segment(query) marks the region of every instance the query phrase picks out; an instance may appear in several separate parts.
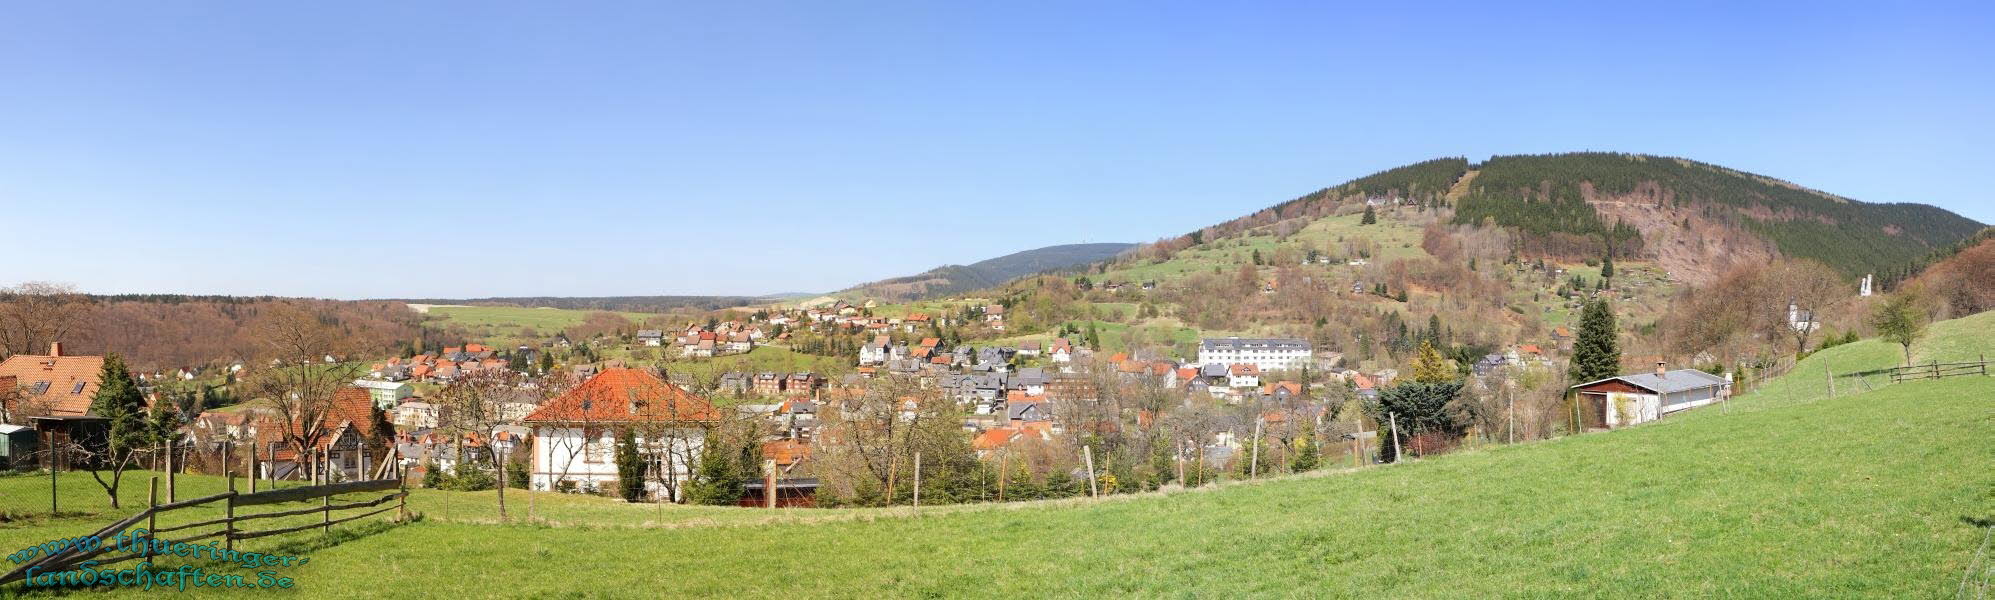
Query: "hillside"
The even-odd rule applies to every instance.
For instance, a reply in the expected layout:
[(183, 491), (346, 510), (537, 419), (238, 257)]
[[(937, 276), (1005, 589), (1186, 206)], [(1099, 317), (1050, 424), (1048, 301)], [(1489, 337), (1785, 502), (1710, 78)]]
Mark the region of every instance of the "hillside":
[[(1921, 204), (1877, 204), (1861, 202), (1759, 175), (1679, 158), (1607, 153), (1574, 153), (1545, 155), (1495, 156), (1474, 168), (1479, 173), (1456, 208), (1455, 223), (1476, 223), (1487, 220), (1548, 238), (1555, 244), (1571, 245), (1612, 237), (1618, 248), (1663, 258), (1665, 267), (1690, 273), (1713, 272), (1706, 263), (1721, 262), (1753, 238), (1769, 243), (1782, 254), (1818, 260), (1852, 278), (1902, 268), (1932, 250), (1975, 233), (1983, 225), (1943, 209)], [(1676, 247), (1699, 243), (1689, 233), (1727, 240), (1690, 253)], [(1639, 237), (1613, 227), (1624, 222), (1639, 231)]]
[[(467, 597), (581, 594), (617, 597), (922, 596), (974, 597), (1103, 596), (1382, 596), (1395, 597), (1591, 596), (1932, 597), (1988, 587), (1995, 572), (1976, 554), (1995, 518), (1995, 475), (1980, 467), (1995, 458), (1995, 379), (1977, 376), (1905, 383), (1826, 398), (1820, 371), (1888, 367), (1896, 350), (1875, 339), (1818, 352), (1793, 372), (1723, 409), (1712, 406), (1632, 429), (1444, 455), (1396, 466), (1340, 470), (1197, 490), (1085, 500), (907, 509), (759, 510), (628, 505), (609, 500), (542, 494), (541, 513), (560, 525), (488, 525), (490, 495), (419, 490), (410, 506), (433, 517), (404, 527), (363, 527), (366, 537), (298, 538), (287, 547), (314, 559), (293, 571), (304, 590), (343, 597), (405, 596), (407, 590)], [(88, 478), (71, 477), (62, 486), (68, 507), (99, 513), (45, 522), (33, 514), (47, 489), (41, 477), (0, 477), (0, 511), (13, 516), (0, 535), (13, 547), (67, 534), (109, 516)], [(1943, 360), (1995, 351), (1995, 313), (1936, 323), (1914, 354), (1921, 360)], [(451, 573), (505, 571), (527, 562), (539, 567), (498, 584)], [(771, 548), (793, 549), (796, 560), (767, 560)], [(192, 478), (191, 490), (217, 487), (212, 478)]]
[(1086, 265), (1108, 259), (1134, 246), (1127, 243), (1088, 243), (1051, 246), (1019, 252), (966, 265), (944, 265), (919, 274), (886, 279), (857, 286), (840, 292), (841, 296), (898, 301), (917, 300), (950, 295), (996, 286), (1022, 276)]

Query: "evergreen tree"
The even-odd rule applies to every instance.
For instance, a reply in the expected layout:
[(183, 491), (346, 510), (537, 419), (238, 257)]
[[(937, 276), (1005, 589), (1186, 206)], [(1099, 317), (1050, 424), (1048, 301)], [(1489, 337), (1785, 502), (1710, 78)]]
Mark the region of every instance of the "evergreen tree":
[(1290, 467), (1291, 471), (1299, 473), (1315, 469), (1319, 463), (1319, 451), (1315, 439), (1315, 430), (1313, 424), (1307, 424), (1304, 428), (1295, 443)]
[(645, 460), (636, 447), (634, 432), (627, 428), (620, 433), (615, 452), (615, 462), (618, 474), (618, 489), (620, 497), (629, 502), (638, 502), (643, 495), (645, 484)]
[(1601, 275), (1604, 280), (1610, 280), (1616, 274), (1612, 260), (1612, 253), (1611, 251), (1604, 255), (1601, 265)]
[(1412, 376), (1414, 381), (1426, 383), (1441, 383), (1455, 380), (1456, 369), (1451, 368), (1432, 343), (1423, 341), (1418, 349), (1412, 365)]
[(691, 503), (710, 505), (734, 505), (743, 495), (748, 473), (743, 471), (741, 462), (734, 453), (728, 451), (719, 440), (710, 440), (710, 445), (702, 449), (693, 481), (688, 486), (688, 498)]
[(1261, 254), (1258, 249), (1254, 249), (1251, 255), (1252, 263), (1258, 266), (1263, 264), (1263, 259)]
[(1615, 317), (1606, 299), (1597, 299), (1587, 303), (1582, 315), (1569, 368), (1569, 380), (1574, 384), (1589, 382), (1617, 375), (1620, 368), (1621, 356), (1618, 344)]
[[(103, 447), (104, 454), (86, 463), (93, 466), (92, 475), (105, 490), (114, 509), (119, 507), (118, 491), (124, 469), (131, 465), (137, 453), (151, 447), (158, 439), (148, 418), (146, 403), (142, 393), (119, 354), (111, 353), (106, 356), (99, 374), (99, 386), (92, 398), (90, 413), (108, 420), (108, 434)], [(104, 480), (94, 467), (108, 468), (112, 473), (108, 482)]]
[(1365, 210), (1361, 218), (1360, 223), (1362, 225), (1367, 225), (1374, 224), (1378, 221), (1374, 207), (1368, 205)]

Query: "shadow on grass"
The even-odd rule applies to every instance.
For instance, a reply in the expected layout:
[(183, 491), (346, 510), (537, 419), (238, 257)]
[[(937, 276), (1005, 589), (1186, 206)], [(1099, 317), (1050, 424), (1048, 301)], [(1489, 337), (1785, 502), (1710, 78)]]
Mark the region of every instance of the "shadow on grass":
[[(308, 557), (314, 553), (395, 529), (402, 526), (424, 520), (419, 513), (413, 513), (408, 520), (375, 520), (335, 527), (330, 533), (302, 533), (296, 538), (268, 547), (241, 551), (265, 555)], [(76, 593), (98, 593), (117, 588), (105, 585), (52, 588), (29, 588), (18, 582), (0, 586), (0, 597), (61, 597)], [(238, 563), (209, 559), (190, 559), (182, 563), (163, 565), (157, 569), (163, 571), (169, 566), (176, 568), (181, 564), (195, 566), (212, 573), (242, 574), (251, 579), (250, 571), (242, 571)], [(131, 568), (130, 562), (106, 568)], [(277, 567), (280, 572), (289, 568)]]

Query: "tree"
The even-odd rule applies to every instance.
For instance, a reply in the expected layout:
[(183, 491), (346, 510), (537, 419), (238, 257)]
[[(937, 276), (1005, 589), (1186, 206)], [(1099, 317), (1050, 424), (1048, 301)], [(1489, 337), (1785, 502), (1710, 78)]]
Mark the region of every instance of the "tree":
[[(90, 413), (108, 420), (108, 434), (102, 446), (91, 450), (95, 453), (87, 461), (93, 478), (107, 493), (112, 508), (119, 508), (119, 492), (123, 471), (132, 466), (140, 455), (153, 446), (158, 437), (148, 417), (145, 399), (120, 355), (113, 353), (106, 356), (99, 375), (99, 387), (93, 395)], [(100, 468), (110, 470), (108, 482), (100, 472)]]
[[(494, 436), (496, 427), (504, 422), (502, 405), (508, 401), (528, 399), (532, 392), (519, 388), (518, 381), (521, 375), (511, 370), (481, 371), (473, 372), (437, 391), (433, 401), (439, 408), (437, 430), (457, 442), (452, 445), (457, 451), (455, 462), (460, 479), (466, 479), (464, 471), (468, 469), (483, 472), (488, 469), (495, 473), (503, 471), (506, 458), (488, 453), (481, 460), (468, 460), (463, 451), (463, 441), (469, 436)], [(499, 518), (502, 522), (508, 519), (504, 486), (500, 484), (496, 495)]]
[(1871, 326), (1876, 329), (1883, 339), (1900, 345), (1903, 350), (1907, 366), (1911, 365), (1910, 347), (1923, 333), (1928, 318), (1917, 293), (1909, 290), (1889, 298), (1875, 309), (1870, 319)]
[(1615, 273), (1612, 257), (1612, 251), (1604, 255), (1602, 260), (1600, 273), (1603, 281), (1611, 280)]
[(637, 502), (642, 498), (646, 479), (645, 474), (646, 462), (636, 445), (634, 432), (629, 428), (622, 428), (619, 433), (615, 453), (615, 463), (618, 473), (618, 489), (620, 497), (627, 502)]
[[(1438, 383), (1414, 381), (1398, 384), (1381, 390), (1376, 399), (1366, 402), (1365, 410), (1376, 423), (1396, 425), (1402, 439), (1423, 433), (1439, 433), (1451, 436), (1460, 436), (1467, 426), (1450, 407), (1463, 387), (1463, 382), (1442, 382)], [(1380, 431), (1380, 458), (1387, 462), (1397, 461), (1397, 451), (1385, 436), (1391, 435), (1389, 431)]]
[(1576, 335), (1573, 352), (1568, 371), (1570, 380), (1575, 383), (1589, 382), (1618, 375), (1621, 359), (1613, 310), (1605, 299), (1597, 299), (1587, 303), (1581, 317), (1580, 328)]
[(1374, 224), (1378, 221), (1374, 207), (1367, 205), (1360, 220), (1360, 225), (1367, 225)]
[(692, 481), (688, 482), (686, 494), (689, 502), (697, 504), (726, 506), (735, 504), (745, 493), (745, 485), (761, 471), (760, 446), (756, 441), (753, 421), (742, 420), (728, 423), (709, 431), (698, 458)]
[(44, 282), (27, 282), (16, 286), (0, 289), (0, 358), (15, 354), (36, 354), (48, 351), (53, 343), (58, 342), (83, 320), (92, 308), (91, 301), (71, 286)]
[(1456, 370), (1450, 366), (1431, 342), (1422, 341), (1417, 351), (1412, 365), (1413, 381), (1428, 383), (1442, 383), (1456, 380)]
[(1314, 424), (1306, 424), (1302, 432), (1297, 436), (1290, 465), (1290, 470), (1298, 473), (1305, 472), (1315, 469), (1319, 463), (1319, 451), (1315, 440), (1316, 434)]
[(253, 355), (244, 357), (244, 364), (261, 365), (246, 379), (247, 399), (261, 399), (280, 421), (292, 426), (279, 428), (285, 441), (300, 456), (307, 456), (338, 423), (325, 418), (338, 391), (358, 377), (365, 367), (361, 362), (325, 363), (323, 358), (347, 355), (348, 338), (332, 317), (293, 303), (283, 303), (264, 309), (252, 328), (260, 346)]

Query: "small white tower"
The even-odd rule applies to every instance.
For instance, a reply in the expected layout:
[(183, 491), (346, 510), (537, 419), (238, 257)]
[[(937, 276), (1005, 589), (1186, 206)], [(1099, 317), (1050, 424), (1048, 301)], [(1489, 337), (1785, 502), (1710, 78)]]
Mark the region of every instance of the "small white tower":
[(1861, 282), (1860, 289), (1860, 297), (1870, 297), (1873, 293), (1873, 275), (1867, 274)]

